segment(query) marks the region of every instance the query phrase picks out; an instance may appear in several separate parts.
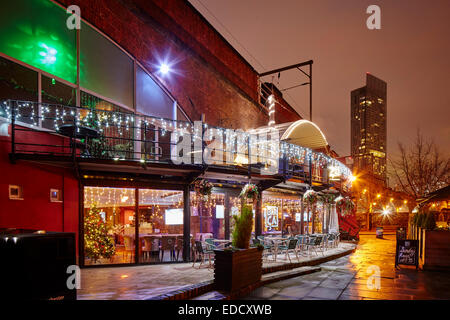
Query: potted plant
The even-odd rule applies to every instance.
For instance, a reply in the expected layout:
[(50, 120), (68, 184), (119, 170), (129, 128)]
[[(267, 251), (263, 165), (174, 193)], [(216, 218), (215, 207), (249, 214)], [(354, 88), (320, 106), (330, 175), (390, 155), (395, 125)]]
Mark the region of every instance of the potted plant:
[(235, 228), (233, 232), (233, 236), (232, 247), (224, 250), (215, 250), (214, 277), (214, 282), (216, 289), (233, 292), (260, 281), (262, 273), (262, 255), (263, 247), (259, 246), (255, 248), (250, 248), (250, 241), (253, 223), (253, 215), (251, 206), (243, 205), (239, 216), (233, 216), (235, 223)]

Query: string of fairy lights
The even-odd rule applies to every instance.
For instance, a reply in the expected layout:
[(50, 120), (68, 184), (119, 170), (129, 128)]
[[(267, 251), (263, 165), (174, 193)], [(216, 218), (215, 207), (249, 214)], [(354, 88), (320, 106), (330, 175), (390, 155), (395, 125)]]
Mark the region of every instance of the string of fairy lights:
[[(258, 150), (258, 157), (264, 161), (276, 160), (280, 157), (286, 159), (291, 163), (303, 165), (309, 165), (309, 158), (314, 168), (334, 167), (336, 172), (345, 180), (349, 180), (351, 176), (351, 170), (339, 161), (319, 152), (315, 152), (308, 148), (281, 141), (272, 141), (268, 140), (261, 143), (253, 133), (215, 127), (209, 127), (208, 124), (194, 125), (185, 121), (178, 121), (107, 110), (94, 110), (87, 108), (78, 108), (58, 105), (16, 101), (14, 109), (15, 121), (25, 121), (28, 117), (31, 126), (39, 126), (39, 120), (53, 120), (53, 130), (58, 131), (62, 124), (75, 122), (77, 127), (82, 126), (93, 126), (103, 133), (109, 128), (116, 128), (109, 138), (114, 139), (128, 137), (135, 131), (139, 138), (143, 128), (153, 128), (163, 137), (168, 133), (172, 135), (173, 141), (177, 141), (180, 135), (189, 134), (195, 146), (204, 143), (208, 144), (214, 139), (224, 143), (224, 149), (215, 149), (226, 154), (230, 152), (226, 147), (236, 143), (236, 147), (228, 157), (238, 158), (242, 155), (243, 163), (248, 163), (248, 150)], [(13, 114), (10, 104), (4, 101), (0, 110), (0, 115), (4, 114), (11, 122)]]

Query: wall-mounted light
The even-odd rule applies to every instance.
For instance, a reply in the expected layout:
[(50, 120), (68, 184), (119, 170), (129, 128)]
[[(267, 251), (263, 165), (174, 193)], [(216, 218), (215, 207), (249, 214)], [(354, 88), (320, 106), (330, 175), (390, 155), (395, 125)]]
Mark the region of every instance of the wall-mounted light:
[(170, 68), (169, 65), (165, 64), (167, 63), (162, 63), (159, 67), (159, 71), (164, 75), (169, 73), (170, 72)]

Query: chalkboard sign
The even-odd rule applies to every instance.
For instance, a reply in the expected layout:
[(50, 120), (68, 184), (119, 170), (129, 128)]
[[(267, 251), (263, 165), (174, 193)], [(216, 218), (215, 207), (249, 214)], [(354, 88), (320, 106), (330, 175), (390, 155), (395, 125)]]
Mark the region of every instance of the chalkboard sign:
[(405, 239), (403, 240), (397, 239), (396, 251), (395, 264), (396, 267), (401, 264), (404, 265), (412, 265), (418, 267), (419, 244), (419, 240), (409, 240)]

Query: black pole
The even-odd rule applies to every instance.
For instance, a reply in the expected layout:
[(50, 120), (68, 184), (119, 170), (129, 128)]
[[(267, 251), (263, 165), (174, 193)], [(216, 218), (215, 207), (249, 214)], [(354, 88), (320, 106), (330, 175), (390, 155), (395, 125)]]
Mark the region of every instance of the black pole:
[(11, 112), (11, 152), (13, 156), (14, 162), (15, 160), (15, 148), (16, 150), (15, 143), (15, 105), (10, 99), (8, 102), (10, 106)]
[(232, 217), (231, 218), (230, 201), (230, 195), (227, 193), (225, 193), (224, 206), (225, 215), (224, 226), (225, 231), (224, 238), (227, 240), (231, 239), (230, 238), (230, 220)]
[(309, 64), (310, 70), (309, 81), (310, 79), (309, 83), (310, 95), (310, 120), (312, 123), (312, 64), (313, 63)]
[(183, 195), (184, 206), (183, 225), (183, 259), (186, 263), (190, 261), (190, 240), (191, 242), (190, 233), (190, 189), (189, 185), (184, 186)]

